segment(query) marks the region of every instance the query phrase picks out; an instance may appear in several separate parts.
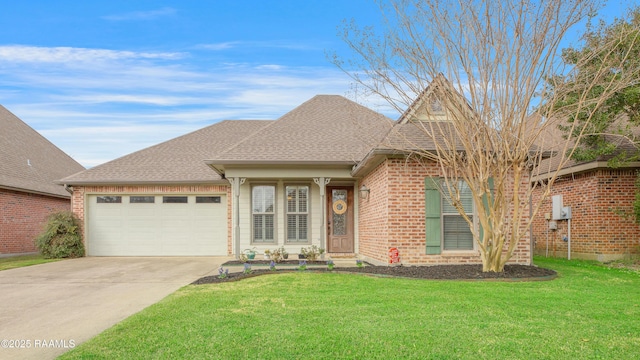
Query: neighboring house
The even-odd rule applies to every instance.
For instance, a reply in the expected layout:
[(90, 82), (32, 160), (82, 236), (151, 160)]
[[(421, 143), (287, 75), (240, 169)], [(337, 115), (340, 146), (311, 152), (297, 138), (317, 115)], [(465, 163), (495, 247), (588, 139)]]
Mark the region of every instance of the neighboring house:
[[(613, 169), (607, 163), (612, 156), (603, 156), (591, 161), (579, 162), (571, 160), (561, 166), (559, 157), (553, 157), (542, 162), (532, 179), (533, 182), (545, 182), (554, 171), (559, 168), (558, 176), (552, 187), (548, 197), (543, 204), (533, 222), (532, 231), (536, 254), (557, 257), (568, 257), (569, 245), (571, 249), (571, 258), (577, 258), (604, 261), (616, 260), (640, 251), (640, 228), (633, 215), (633, 203), (637, 189), (635, 184), (640, 168), (640, 162), (630, 162)], [(565, 219), (559, 220), (553, 219), (552, 196), (561, 195), (563, 207), (571, 207), (571, 221)], [(616, 144), (618, 151), (631, 150), (632, 146), (626, 139), (619, 137), (608, 137), (609, 141)], [(554, 133), (546, 134), (548, 144), (562, 144), (560, 131), (553, 127)], [(539, 188), (534, 194), (534, 203), (542, 196)], [(550, 146), (555, 151), (561, 150)]]
[(6, 109), (0, 105), (0, 254), (28, 253), (37, 251), (34, 240), (43, 229), (46, 217), (52, 212), (70, 209), (70, 193), (54, 182), (61, 178), (85, 170), (82, 166)]
[[(399, 248), (401, 261), (406, 264), (445, 263), (481, 263), (479, 254), (473, 242), (457, 241), (470, 235), (470, 229), (449, 235), (440, 227), (427, 231), (424, 216), (441, 219), (443, 214), (425, 214), (429, 202), (437, 202), (439, 210), (443, 199), (426, 185), (428, 178), (439, 176), (440, 167), (407, 160), (403, 153), (389, 147), (389, 141), (396, 138), (397, 130), (410, 132), (411, 122), (422, 105), (420, 101), (397, 122), (340, 96), (318, 95), (274, 121), (224, 121), (66, 178), (59, 181), (73, 188), (73, 211), (84, 220), (87, 250), (89, 256), (129, 256), (232, 255), (254, 247), (260, 252), (282, 246), (292, 253), (299, 253), (301, 248), (316, 244), (333, 257), (357, 256), (374, 263), (388, 263), (389, 248)], [(531, 263), (527, 238), (523, 247), (514, 257), (513, 262)], [(460, 220), (453, 215), (445, 214), (443, 223)]]

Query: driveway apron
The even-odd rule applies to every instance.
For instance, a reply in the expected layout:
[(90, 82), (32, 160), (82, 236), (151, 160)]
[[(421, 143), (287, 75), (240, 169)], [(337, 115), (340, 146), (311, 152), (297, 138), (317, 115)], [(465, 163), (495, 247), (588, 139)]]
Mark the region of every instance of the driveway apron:
[(51, 359), (77, 346), (131, 315), (157, 302), (178, 289), (201, 277), (213, 274), (220, 265), (230, 258), (222, 257), (165, 257), (161, 258), (109, 257), (89, 257), (0, 271), (0, 359)]

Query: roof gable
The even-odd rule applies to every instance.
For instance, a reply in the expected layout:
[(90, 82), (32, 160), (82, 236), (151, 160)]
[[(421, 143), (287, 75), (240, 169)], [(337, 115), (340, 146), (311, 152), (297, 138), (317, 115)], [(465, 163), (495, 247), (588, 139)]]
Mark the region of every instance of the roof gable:
[(396, 123), (401, 124), (405, 124), (414, 121), (429, 121), (444, 122), (449, 121), (449, 117), (448, 113), (453, 111), (464, 112), (472, 111), (466, 100), (454, 87), (452, 83), (445, 78), (443, 74), (438, 74), (433, 80), (419, 95), (401, 116)]
[(61, 186), (54, 183), (57, 179), (83, 170), (85, 168), (1, 105), (0, 106), (0, 187), (61, 197), (70, 197), (69, 193)]

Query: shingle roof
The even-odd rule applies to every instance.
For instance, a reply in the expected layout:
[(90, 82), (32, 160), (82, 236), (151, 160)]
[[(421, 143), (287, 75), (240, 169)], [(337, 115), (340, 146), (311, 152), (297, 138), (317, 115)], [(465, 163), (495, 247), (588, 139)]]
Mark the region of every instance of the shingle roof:
[(242, 139), (267, 126), (274, 121), (264, 120), (228, 120), (217, 123), (196, 131), (122, 157), (63, 179), (58, 182), (74, 185), (89, 184), (143, 183), (208, 183), (220, 181), (221, 177), (202, 161), (231, 147)]
[(0, 105), (0, 187), (51, 195), (59, 197), (70, 197), (69, 193), (61, 186), (56, 184), (56, 180), (85, 169), (81, 165), (5, 108)]
[(317, 95), (280, 118), (259, 132), (253, 134), (226, 151), (210, 158), (207, 162), (212, 164), (255, 163), (346, 163), (354, 164), (361, 160), (372, 148), (376, 146), (390, 128), (393, 121), (385, 116), (340, 96), (334, 95)]
[[(616, 149), (613, 154), (600, 156), (595, 159), (587, 161), (578, 161), (571, 159), (564, 159), (559, 155), (562, 151), (567, 141), (563, 137), (565, 133), (558, 128), (558, 124), (567, 125), (562, 119), (555, 120), (551, 119), (549, 124), (541, 135), (537, 145), (547, 151), (558, 154), (542, 160), (534, 171), (534, 177), (544, 178), (550, 174), (554, 173), (560, 167), (560, 174), (573, 173), (582, 169), (597, 167), (623, 152), (630, 154), (637, 153), (638, 149), (632, 140), (626, 137), (611, 135), (604, 135), (605, 140), (610, 143), (615, 145)], [(619, 127), (624, 128), (629, 125), (623, 116), (617, 120), (615, 125)], [(640, 138), (640, 128), (636, 127), (631, 127), (631, 132), (634, 139)], [(540, 115), (534, 114), (530, 116), (530, 121), (541, 121)], [(574, 143), (572, 140), (568, 145), (567, 151), (570, 151)], [(593, 166), (584, 167), (587, 164), (592, 164)], [(627, 165), (635, 166), (635, 162)]]

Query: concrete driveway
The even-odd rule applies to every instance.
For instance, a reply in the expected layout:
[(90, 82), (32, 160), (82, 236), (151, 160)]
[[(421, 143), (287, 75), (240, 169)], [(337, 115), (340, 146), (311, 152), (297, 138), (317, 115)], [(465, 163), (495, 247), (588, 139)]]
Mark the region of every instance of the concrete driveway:
[(224, 257), (119, 258), (105, 257), (89, 257), (0, 271), (0, 359), (45, 359), (54, 358), (98, 334), (131, 315), (157, 302), (178, 289), (201, 277), (215, 273), (220, 264), (229, 259)]

